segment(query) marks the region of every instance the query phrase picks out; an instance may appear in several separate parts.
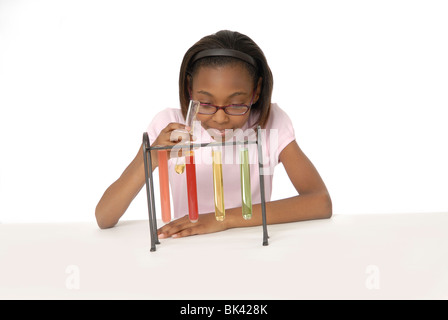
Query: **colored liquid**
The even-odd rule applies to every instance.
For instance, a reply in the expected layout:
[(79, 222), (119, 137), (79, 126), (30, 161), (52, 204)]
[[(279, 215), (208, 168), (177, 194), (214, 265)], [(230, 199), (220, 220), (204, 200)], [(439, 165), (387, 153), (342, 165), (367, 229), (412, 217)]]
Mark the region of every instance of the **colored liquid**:
[(222, 155), (221, 151), (216, 150), (212, 150), (213, 168), (213, 181), (214, 193), (215, 213), (215, 217), (217, 221), (223, 221), (225, 217), (224, 194), (223, 184), (222, 163)]
[(189, 214), (189, 218), (191, 222), (197, 222), (198, 218), (198, 205), (197, 190), (196, 173), (196, 169), (194, 161), (194, 153), (195, 152), (191, 151), (189, 156), (186, 157), (186, 170), (187, 188), (188, 202)]
[(242, 214), (243, 218), (247, 220), (252, 218), (252, 205), (251, 190), (250, 177), (249, 158), (248, 149), (244, 148), (240, 150), (240, 164), (241, 186), (242, 208)]
[(178, 174), (182, 174), (185, 170), (185, 164), (183, 163), (179, 163), (181, 164), (176, 164), (175, 167), (175, 172)]
[(159, 150), (158, 153), (159, 180), (160, 188), (161, 205), (162, 217), (162, 221), (165, 223), (171, 221), (170, 198), (169, 191), (169, 185), (168, 162), (168, 155), (167, 150)]

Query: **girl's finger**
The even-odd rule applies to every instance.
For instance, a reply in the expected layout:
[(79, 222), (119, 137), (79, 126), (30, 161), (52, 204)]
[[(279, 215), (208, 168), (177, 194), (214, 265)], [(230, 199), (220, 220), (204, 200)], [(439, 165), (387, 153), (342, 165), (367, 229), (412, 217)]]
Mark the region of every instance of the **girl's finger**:
[(196, 226), (192, 226), (185, 229), (172, 235), (173, 238), (179, 238), (194, 235), (198, 234)]
[(190, 140), (190, 134), (186, 131), (183, 129), (175, 129), (170, 132), (170, 141), (176, 142), (181, 141), (186, 141)]
[(172, 131), (177, 129), (182, 130), (180, 129), (185, 129), (185, 125), (180, 123), (172, 122), (171, 121), (161, 132), (168, 133)]
[(189, 222), (188, 218), (185, 222), (185, 217), (173, 221), (165, 225), (158, 229), (158, 233), (159, 237), (163, 238), (165, 237), (169, 237), (178, 232), (184, 229)]

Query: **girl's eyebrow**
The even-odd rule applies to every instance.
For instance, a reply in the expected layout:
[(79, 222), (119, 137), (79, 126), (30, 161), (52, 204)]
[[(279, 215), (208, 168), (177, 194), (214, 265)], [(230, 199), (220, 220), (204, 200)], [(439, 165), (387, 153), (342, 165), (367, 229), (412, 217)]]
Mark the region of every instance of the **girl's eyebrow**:
[(196, 92), (199, 94), (201, 94), (206, 95), (212, 97), (214, 96), (212, 94), (208, 92), (203, 90), (200, 90)]
[[(239, 91), (235, 92), (228, 97), (228, 98), (232, 98), (236, 96), (243, 95), (247, 95), (247, 93), (242, 91)], [(209, 92), (202, 90), (197, 91), (198, 94), (201, 94), (206, 95), (210, 97), (214, 97), (212, 96), (214, 95)]]

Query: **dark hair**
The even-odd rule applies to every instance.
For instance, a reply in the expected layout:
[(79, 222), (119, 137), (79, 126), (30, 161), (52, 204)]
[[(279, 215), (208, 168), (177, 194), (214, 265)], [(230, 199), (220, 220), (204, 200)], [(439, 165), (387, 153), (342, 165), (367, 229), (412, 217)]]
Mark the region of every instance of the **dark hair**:
[[(247, 36), (238, 32), (223, 30), (213, 34), (202, 38), (190, 48), (186, 51), (181, 65), (179, 79), (179, 96), (182, 113), (185, 119), (187, 113), (190, 97), (190, 91), (188, 77), (193, 77), (199, 68), (203, 66), (220, 66), (235, 63), (239, 63), (247, 69), (254, 82), (255, 88), (261, 76), (262, 80), (260, 95), (258, 101), (252, 105), (252, 109), (260, 112), (258, 122), (261, 127), (264, 127), (269, 117), (273, 84), (273, 76), (263, 52), (257, 44)], [(210, 49), (220, 49), (220, 48), (237, 50), (251, 56), (256, 62), (257, 66), (256, 68), (250, 64), (234, 57), (222, 56), (215, 56), (202, 58), (192, 63), (191, 62), (195, 55), (202, 51)]]

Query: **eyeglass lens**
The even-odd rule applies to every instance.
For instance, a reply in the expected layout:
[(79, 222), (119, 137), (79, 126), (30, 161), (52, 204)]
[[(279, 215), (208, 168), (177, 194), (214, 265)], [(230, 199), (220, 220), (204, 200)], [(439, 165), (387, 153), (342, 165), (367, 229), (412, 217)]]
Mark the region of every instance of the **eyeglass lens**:
[[(227, 114), (232, 115), (240, 115), (245, 114), (248, 110), (249, 107), (245, 105), (232, 105), (230, 106), (222, 107)], [(199, 108), (199, 113), (204, 114), (211, 114), (209, 115), (216, 113), (219, 108), (220, 107), (212, 106), (214, 105), (209, 105), (201, 104)]]

